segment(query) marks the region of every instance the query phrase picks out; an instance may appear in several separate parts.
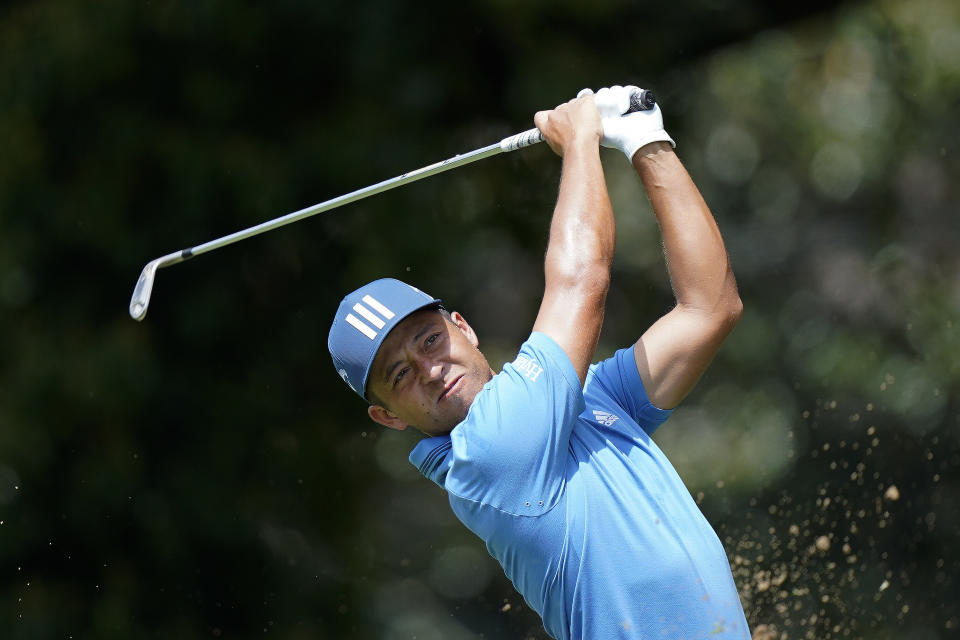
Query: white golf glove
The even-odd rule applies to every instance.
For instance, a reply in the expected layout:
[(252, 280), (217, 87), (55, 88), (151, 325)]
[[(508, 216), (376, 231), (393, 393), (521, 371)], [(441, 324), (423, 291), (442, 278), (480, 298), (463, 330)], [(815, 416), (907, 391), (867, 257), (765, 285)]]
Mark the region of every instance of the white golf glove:
[[(626, 114), (630, 106), (631, 95), (640, 89), (634, 86), (616, 86), (600, 89), (595, 95), (595, 103), (600, 114), (603, 128), (603, 137), (601, 144), (606, 147), (620, 149), (631, 162), (636, 151), (646, 144), (657, 141), (669, 142), (673, 148), (677, 145), (664, 129), (662, 115), (659, 106), (655, 104), (653, 108)], [(591, 89), (583, 89), (578, 93), (578, 97), (592, 93)]]

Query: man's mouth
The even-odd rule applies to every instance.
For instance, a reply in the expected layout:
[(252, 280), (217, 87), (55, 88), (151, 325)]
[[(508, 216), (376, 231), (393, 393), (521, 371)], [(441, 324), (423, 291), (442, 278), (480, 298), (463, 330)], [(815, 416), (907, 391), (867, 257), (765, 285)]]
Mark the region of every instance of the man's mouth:
[(452, 380), (444, 389), (442, 393), (438, 399), (438, 403), (439, 402), (449, 397), (459, 390), (461, 386), (461, 382), (464, 376), (463, 375), (459, 375)]

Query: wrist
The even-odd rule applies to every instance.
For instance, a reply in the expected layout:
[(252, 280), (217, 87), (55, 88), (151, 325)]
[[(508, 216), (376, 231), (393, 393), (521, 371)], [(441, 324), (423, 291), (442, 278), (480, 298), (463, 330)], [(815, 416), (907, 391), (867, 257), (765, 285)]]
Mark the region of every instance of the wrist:
[(587, 147), (598, 147), (602, 138), (602, 129), (598, 130), (578, 130), (574, 135), (571, 141), (571, 144)]
[(673, 148), (669, 142), (658, 140), (640, 146), (633, 154), (632, 161), (642, 163), (655, 161), (659, 154), (669, 153), (673, 153)]
[(633, 156), (631, 163), (641, 177), (657, 175), (671, 171), (681, 164), (678, 157), (668, 142), (658, 141), (642, 146)]
[(661, 150), (672, 150), (676, 145), (672, 138), (663, 129), (653, 132), (648, 132), (628, 140), (622, 149), (629, 161), (633, 162), (637, 155), (641, 153), (647, 154), (654, 153)]
[(578, 152), (583, 151), (598, 150), (599, 148), (602, 135), (596, 132), (578, 132), (563, 145), (564, 155), (571, 152)]

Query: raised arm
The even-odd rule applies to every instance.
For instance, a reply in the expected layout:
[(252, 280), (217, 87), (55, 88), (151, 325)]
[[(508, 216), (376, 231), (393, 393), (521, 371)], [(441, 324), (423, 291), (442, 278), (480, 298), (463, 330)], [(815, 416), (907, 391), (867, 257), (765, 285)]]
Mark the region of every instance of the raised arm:
[(533, 328), (548, 335), (562, 347), (574, 365), (582, 385), (595, 351), (602, 323), (615, 241), (615, 228), (612, 210), (599, 157), (599, 145), (603, 132), (593, 95), (585, 95), (549, 111), (537, 112), (535, 122), (548, 143), (563, 159), (559, 193), (551, 224), (545, 263), (545, 290), (543, 300)]
[(654, 405), (664, 409), (673, 408), (690, 392), (739, 318), (742, 306), (721, 235), (710, 211), (690, 177), (672, 149), (673, 141), (664, 129), (660, 107), (623, 116), (629, 104), (629, 95), (636, 87), (616, 86), (599, 90), (595, 98), (604, 126), (602, 145), (620, 149), (630, 159), (645, 187), (661, 229), (667, 265), (677, 303), (676, 307), (651, 326), (634, 345), (636, 363), (648, 397)]
[(646, 189), (661, 230), (667, 266), (677, 303), (675, 307), (651, 326), (633, 346), (638, 370), (652, 404), (664, 409), (673, 408), (691, 391), (742, 314), (742, 305), (722, 238), (710, 210), (687, 172), (669, 144), (662, 142), (655, 142), (642, 147), (633, 156), (632, 162)]

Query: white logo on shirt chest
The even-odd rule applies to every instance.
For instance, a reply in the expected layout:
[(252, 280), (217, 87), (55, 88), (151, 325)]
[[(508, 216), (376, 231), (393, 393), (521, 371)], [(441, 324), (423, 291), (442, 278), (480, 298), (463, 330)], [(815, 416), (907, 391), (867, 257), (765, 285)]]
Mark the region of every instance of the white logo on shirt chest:
[(593, 414), (597, 422), (605, 426), (612, 426), (616, 421), (620, 419), (618, 416), (603, 411), (595, 410), (594, 409)]
[(526, 377), (532, 381), (536, 381), (539, 375), (543, 372), (543, 368), (535, 361), (523, 355), (519, 355), (513, 364), (516, 369), (522, 373)]

